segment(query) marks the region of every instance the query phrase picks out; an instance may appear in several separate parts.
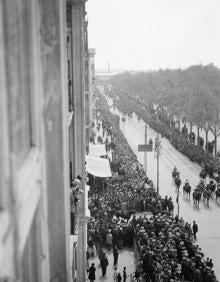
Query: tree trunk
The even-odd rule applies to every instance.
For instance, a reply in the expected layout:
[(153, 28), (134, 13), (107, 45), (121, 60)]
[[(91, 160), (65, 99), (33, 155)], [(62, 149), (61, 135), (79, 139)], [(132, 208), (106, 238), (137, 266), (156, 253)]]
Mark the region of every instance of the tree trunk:
[(199, 135), (199, 131), (200, 127), (198, 125), (197, 128), (197, 144), (198, 146), (198, 141), (200, 136)]
[(215, 140), (215, 159), (217, 155), (217, 136), (216, 125), (215, 128), (215, 132), (214, 136)]
[(206, 144), (205, 147), (207, 153), (208, 151), (208, 134), (209, 130), (206, 129), (205, 131), (206, 133)]
[(190, 122), (190, 133), (192, 133), (192, 122)]

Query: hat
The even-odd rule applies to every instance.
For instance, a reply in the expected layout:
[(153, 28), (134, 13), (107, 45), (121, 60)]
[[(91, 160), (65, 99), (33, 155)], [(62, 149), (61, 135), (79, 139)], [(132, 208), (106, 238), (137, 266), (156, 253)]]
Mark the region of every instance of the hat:
[(82, 178), (79, 174), (76, 178), (81, 181), (82, 179)]

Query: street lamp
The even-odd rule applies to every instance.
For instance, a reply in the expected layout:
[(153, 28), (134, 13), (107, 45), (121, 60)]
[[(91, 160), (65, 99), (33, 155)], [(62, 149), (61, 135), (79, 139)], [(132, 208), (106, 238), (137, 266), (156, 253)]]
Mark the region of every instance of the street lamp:
[(179, 195), (180, 193), (178, 188), (178, 190), (176, 199), (177, 205), (177, 209), (178, 207), (177, 213), (178, 219), (179, 217)]
[(160, 151), (162, 147), (161, 145), (161, 141), (159, 135), (159, 133), (158, 133), (156, 138), (155, 139), (155, 150), (157, 153), (157, 193), (159, 196), (159, 159)]
[(144, 144), (139, 144), (138, 147), (138, 152), (144, 152), (144, 165), (146, 174), (147, 176), (147, 152), (152, 152), (152, 143), (150, 143), (150, 140), (148, 144), (147, 142), (147, 125), (145, 125), (145, 133)]

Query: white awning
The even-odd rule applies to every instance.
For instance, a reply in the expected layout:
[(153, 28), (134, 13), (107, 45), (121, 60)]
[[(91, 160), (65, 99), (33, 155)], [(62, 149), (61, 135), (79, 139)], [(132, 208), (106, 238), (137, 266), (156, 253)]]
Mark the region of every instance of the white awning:
[(104, 156), (108, 153), (106, 153), (105, 144), (91, 144), (90, 142), (89, 147), (89, 155), (92, 156), (97, 157)]
[(86, 168), (88, 172), (89, 173), (95, 176), (103, 178), (107, 177), (111, 177), (112, 175), (110, 167), (109, 160), (108, 159), (95, 157), (89, 155), (89, 156), (86, 157)]

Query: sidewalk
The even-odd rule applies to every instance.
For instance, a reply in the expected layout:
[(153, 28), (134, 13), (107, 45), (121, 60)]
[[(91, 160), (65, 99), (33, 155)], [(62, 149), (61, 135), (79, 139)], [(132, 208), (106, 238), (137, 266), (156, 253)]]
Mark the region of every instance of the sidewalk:
[[(136, 268), (135, 263), (135, 258), (134, 249), (122, 249), (124, 250), (119, 250), (118, 265), (118, 270), (123, 276), (123, 267), (126, 266), (127, 274), (128, 275), (134, 272)], [(108, 257), (109, 264), (107, 268), (107, 272), (105, 277), (102, 277), (101, 267), (100, 266), (98, 257), (92, 258), (88, 261), (91, 266), (91, 263), (95, 263), (96, 271), (96, 280), (94, 281), (103, 281), (110, 282), (114, 281), (113, 278), (114, 269), (113, 264), (113, 252), (111, 251), (106, 251), (107, 259)], [(130, 282), (130, 276), (127, 280), (127, 282)]]

